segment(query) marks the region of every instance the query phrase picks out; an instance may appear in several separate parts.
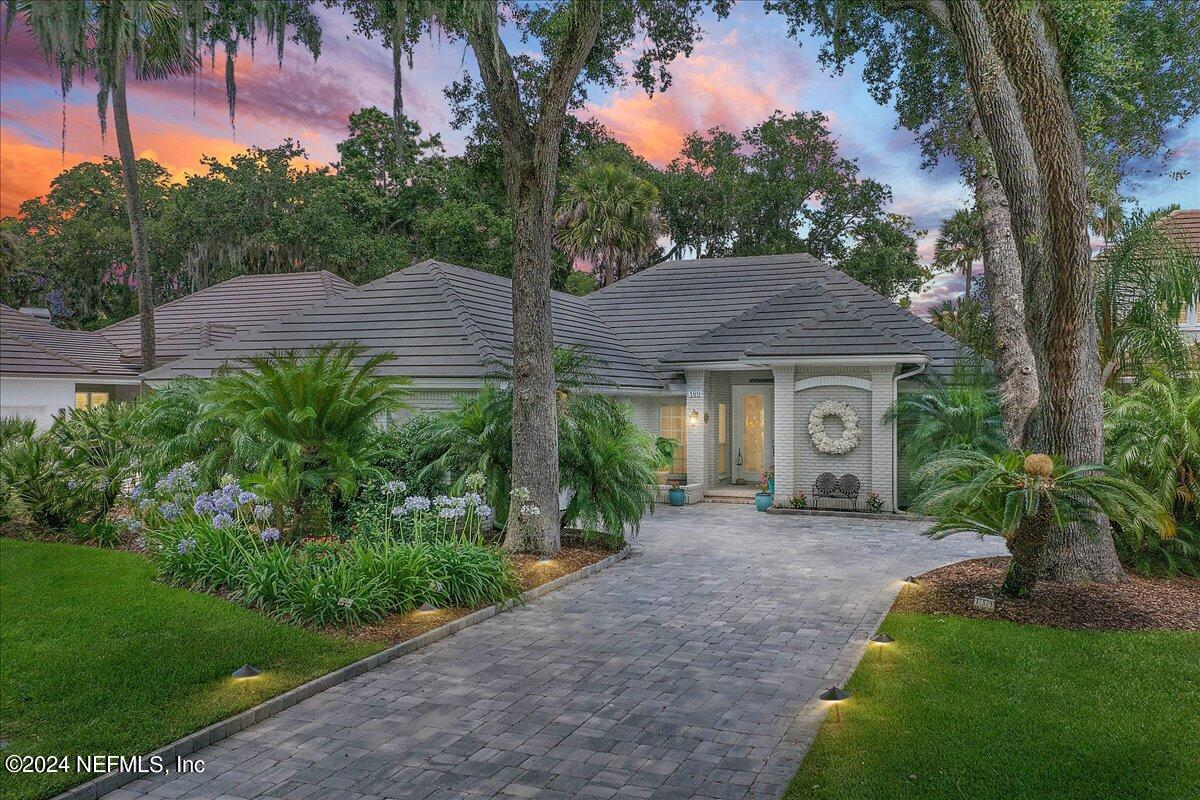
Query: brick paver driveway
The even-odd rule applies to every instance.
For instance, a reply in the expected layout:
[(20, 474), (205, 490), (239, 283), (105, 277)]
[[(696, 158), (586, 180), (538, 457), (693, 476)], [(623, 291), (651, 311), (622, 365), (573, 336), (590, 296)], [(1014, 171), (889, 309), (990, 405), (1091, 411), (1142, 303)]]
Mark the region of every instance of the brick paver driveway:
[(772, 798), (780, 796), (820, 721), (819, 691), (849, 675), (905, 575), (962, 558), (999, 552), (996, 545), (961, 535), (937, 543), (919, 536), (919, 523), (765, 515), (748, 506), (662, 507), (645, 522), (634, 556), (598, 574), (335, 687), (195, 755), (208, 763), (204, 775), (138, 781), (108, 797), (361, 798)]

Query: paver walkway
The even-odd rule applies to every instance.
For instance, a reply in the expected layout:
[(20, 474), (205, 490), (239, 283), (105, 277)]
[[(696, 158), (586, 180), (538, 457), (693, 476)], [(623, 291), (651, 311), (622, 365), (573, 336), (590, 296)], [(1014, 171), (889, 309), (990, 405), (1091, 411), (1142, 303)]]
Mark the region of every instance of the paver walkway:
[(849, 675), (905, 575), (966, 557), (995, 554), (999, 545), (963, 535), (938, 542), (921, 538), (917, 522), (766, 516), (746, 506), (705, 505), (660, 508), (643, 526), (634, 556), (593, 576), (337, 686), (195, 755), (207, 763), (204, 774), (140, 780), (107, 797), (272, 798), (362, 800), (366, 798), (776, 798), (782, 793), (825, 712), (815, 695)]

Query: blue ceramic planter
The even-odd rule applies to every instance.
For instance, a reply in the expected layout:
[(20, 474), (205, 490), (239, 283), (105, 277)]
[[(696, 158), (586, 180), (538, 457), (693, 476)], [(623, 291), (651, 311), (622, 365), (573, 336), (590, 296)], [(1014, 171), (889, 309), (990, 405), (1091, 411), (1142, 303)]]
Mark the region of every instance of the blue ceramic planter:
[(686, 492), (681, 488), (670, 488), (667, 492), (669, 504), (673, 506), (681, 506), (685, 505), (686, 499)]
[(773, 502), (773, 494), (766, 492), (760, 492), (755, 495), (755, 505), (758, 511), (764, 512), (772, 506)]
[(771, 477), (768, 481), (769, 486), (768, 491), (773, 496), (775, 492), (775, 479)]

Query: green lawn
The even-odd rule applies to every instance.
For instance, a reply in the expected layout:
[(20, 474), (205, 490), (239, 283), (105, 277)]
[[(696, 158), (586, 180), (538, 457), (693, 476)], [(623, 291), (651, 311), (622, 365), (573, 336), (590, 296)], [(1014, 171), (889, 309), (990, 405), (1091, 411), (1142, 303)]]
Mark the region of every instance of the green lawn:
[(785, 800), (815, 799), (1034, 800), (1125, 798), (1176, 800), (1200, 797), (1200, 633), (1093, 633), (917, 614), (891, 614), (881, 628), (897, 639), (879, 655), (874, 644), (848, 685), (852, 697), (842, 703), (840, 725), (830, 713), (790, 787)]
[[(0, 540), (0, 737), (12, 740), (2, 754), (139, 755), (379, 649), (383, 646), (354, 644), (287, 626), (215, 597), (157, 584), (149, 561), (130, 553), (61, 544)], [(82, 780), (72, 775), (33, 776), (4, 774), (0, 784), (0, 798), (30, 798), (49, 795)], [(228, 675), (245, 662), (265, 670), (259, 678), (235, 682)]]

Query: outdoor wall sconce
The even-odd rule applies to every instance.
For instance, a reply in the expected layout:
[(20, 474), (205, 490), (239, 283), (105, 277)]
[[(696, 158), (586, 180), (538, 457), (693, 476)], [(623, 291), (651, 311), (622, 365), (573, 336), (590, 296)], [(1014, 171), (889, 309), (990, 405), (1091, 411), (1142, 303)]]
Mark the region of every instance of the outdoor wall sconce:
[(709, 419), (709, 415), (706, 411), (702, 417), (699, 411), (694, 410), (689, 412), (688, 419), (689, 426), (695, 426), (700, 424), (702, 422), (707, 423)]
[(246, 664), (234, 671), (231, 675), (232, 678), (239, 680), (251, 678), (261, 675), (261, 671), (252, 665)]

